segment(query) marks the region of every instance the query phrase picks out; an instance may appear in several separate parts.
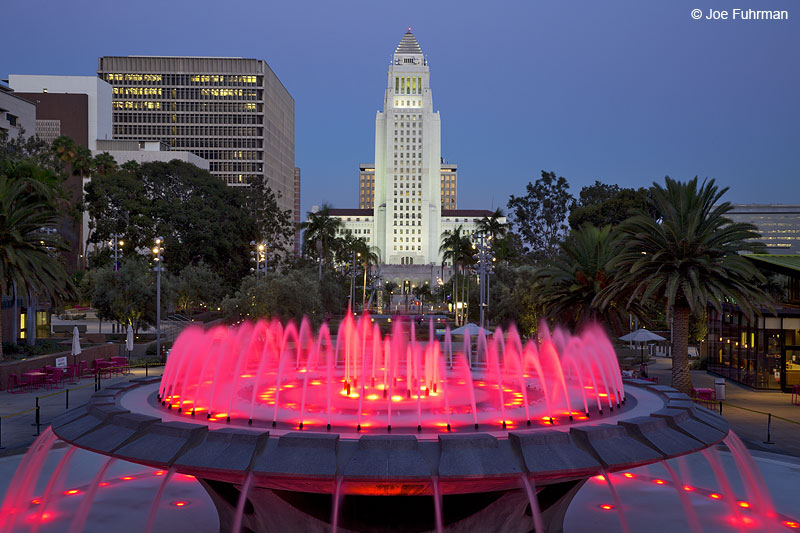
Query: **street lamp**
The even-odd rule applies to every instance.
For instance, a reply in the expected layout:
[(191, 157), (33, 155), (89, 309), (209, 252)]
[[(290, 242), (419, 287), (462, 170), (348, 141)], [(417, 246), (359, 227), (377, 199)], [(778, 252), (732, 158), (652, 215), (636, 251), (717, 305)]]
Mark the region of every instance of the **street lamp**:
[(109, 243), (113, 248), (114, 259), (114, 263), (113, 270), (115, 271), (119, 270), (119, 266), (118, 257), (122, 255), (122, 251), (121, 248), (125, 245), (124, 240), (122, 240), (123, 235), (115, 233), (111, 234), (112, 239)]
[(157, 345), (157, 353), (160, 357), (161, 351), (161, 337), (160, 320), (161, 308), (160, 303), (161, 283), (160, 279), (163, 268), (163, 255), (164, 250), (163, 245), (164, 241), (164, 237), (156, 237), (154, 241), (154, 245), (151, 251), (153, 255), (154, 269), (156, 273), (157, 307), (156, 311)]
[(488, 301), (489, 277), (493, 270), (494, 255), (491, 250), (490, 235), (488, 239), (485, 232), (478, 233), (479, 238), (479, 242), (473, 245), (473, 249), (477, 251), (473, 256), (476, 262), (477, 271), (479, 276), (480, 312), (480, 327), (484, 329), (485, 321), (485, 312), (488, 307)]
[(250, 253), (251, 256), (250, 261), (256, 265), (250, 268), (250, 272), (261, 272), (265, 275), (267, 271), (267, 262), (269, 255), (267, 243), (263, 241), (257, 243), (251, 240), (250, 245), (254, 248)]

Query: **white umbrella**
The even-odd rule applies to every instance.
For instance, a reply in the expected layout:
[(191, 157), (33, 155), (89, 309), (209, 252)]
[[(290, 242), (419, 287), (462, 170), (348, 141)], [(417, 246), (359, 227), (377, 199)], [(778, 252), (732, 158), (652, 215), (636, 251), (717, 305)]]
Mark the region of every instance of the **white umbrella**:
[(76, 356), (81, 354), (81, 349), (79, 337), (79, 331), (76, 325), (73, 330), (73, 337), (72, 342), (71, 355)]
[(630, 333), (619, 338), (621, 340), (629, 342), (665, 341), (666, 339), (648, 330), (644, 329), (638, 329)]
[(134, 343), (134, 334), (132, 326), (129, 324), (127, 328), (126, 341), (125, 347), (130, 357), (130, 352), (132, 352)]
[(645, 329), (641, 329), (641, 328), (619, 338), (621, 340), (628, 342), (636, 342), (640, 343), (640, 354), (642, 359), (642, 363), (644, 364), (643, 349), (643, 344), (648, 341), (663, 341), (667, 339)]
[(451, 331), (451, 335), (464, 335), (468, 333), (471, 337), (478, 335), (480, 331), (483, 331), (485, 335), (490, 335), (493, 333), (489, 330), (483, 329), (479, 326), (473, 323), (469, 323), (461, 327)]

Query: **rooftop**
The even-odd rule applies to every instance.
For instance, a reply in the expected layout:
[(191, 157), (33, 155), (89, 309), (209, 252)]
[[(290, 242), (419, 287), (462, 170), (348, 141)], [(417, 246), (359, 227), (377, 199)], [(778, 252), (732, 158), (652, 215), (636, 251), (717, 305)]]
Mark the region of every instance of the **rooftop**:
[(422, 54), (421, 49), (415, 37), (412, 33), (410, 28), (404, 35), (396, 49), (395, 54)]
[(744, 254), (744, 257), (752, 261), (758, 266), (766, 267), (778, 272), (789, 275), (800, 275), (800, 255), (782, 255), (760, 254)]

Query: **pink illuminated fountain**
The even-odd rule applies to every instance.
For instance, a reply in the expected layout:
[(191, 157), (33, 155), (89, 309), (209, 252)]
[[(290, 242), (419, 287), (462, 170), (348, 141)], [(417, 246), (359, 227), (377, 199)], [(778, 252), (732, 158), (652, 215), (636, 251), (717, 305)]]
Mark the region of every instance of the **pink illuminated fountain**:
[[(0, 526), (14, 530), (24, 516), (43, 521), (30, 507), (56, 493), (73, 454), (68, 450), (43, 488), (35, 488), (46, 455), (57, 440), (109, 457), (89, 484), (78, 489), (84, 497), (70, 521), (70, 530), (81, 531), (98, 488), (116, 460), (152, 467), (163, 475), (145, 526), (153, 529), (160, 501), (171, 480), (186, 475), (199, 482), (214, 502), (222, 531), (394, 531), (562, 531), (566, 510), (578, 490), (592, 477), (606, 483), (614, 499), (600, 510), (617, 509), (622, 530), (630, 530), (616, 486), (636, 468), (653, 464), (664, 470), (665, 485), (681, 489), (680, 476), (666, 461), (703, 451), (726, 493), (732, 492), (712, 448), (724, 442), (731, 450), (764, 526), (790, 520), (775, 513), (761, 481), (725, 420), (672, 389), (644, 381), (622, 379), (613, 347), (600, 326), (589, 327), (576, 334), (541, 326), (539, 339), (523, 341), (514, 327), (455, 341), (447, 331), (441, 342), (434, 339), (433, 324), (428, 325), (427, 340), (418, 340), (414, 324), (394, 318), (388, 334), (382, 333), (377, 317), (350, 315), (341, 322), (334, 336), (326, 323), (315, 333), (307, 319), (299, 325), (264, 320), (230, 328), (188, 329), (176, 340), (162, 378), (140, 378), (101, 390), (87, 405), (63, 414), (26, 457), (3, 504)], [(690, 530), (700, 527), (687, 495), (678, 490)]]
[(220, 327), (207, 331), (197, 328), (186, 331), (176, 342), (159, 388), (161, 404), (186, 416), (270, 426), (288, 429), (355, 431), (368, 433), (451, 432), (516, 428), (573, 420), (613, 411), (625, 398), (616, 356), (605, 334), (598, 328), (589, 328), (575, 338), (558, 329), (552, 337), (545, 334), (539, 343), (522, 341), (515, 328), (478, 338), (475, 360), (469, 336), (455, 350), (448, 333), (444, 343), (416, 341), (414, 327), (395, 320), (391, 335), (384, 336), (368, 314), (356, 320), (350, 315), (341, 324), (334, 340), (325, 324), (315, 336), (305, 319), (298, 328), (291, 322), (285, 327), (278, 320), (247, 323), (236, 329)]

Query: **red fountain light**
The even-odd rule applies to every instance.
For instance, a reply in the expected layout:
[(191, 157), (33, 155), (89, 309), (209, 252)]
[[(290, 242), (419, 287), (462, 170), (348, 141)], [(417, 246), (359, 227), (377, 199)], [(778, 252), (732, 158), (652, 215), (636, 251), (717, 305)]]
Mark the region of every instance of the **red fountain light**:
[[(385, 431), (460, 431), (496, 427), (507, 429), (536, 425), (553, 425), (610, 412), (625, 399), (619, 366), (612, 345), (600, 326), (589, 327), (577, 336), (557, 328), (551, 333), (543, 326), (539, 342), (522, 340), (515, 327), (486, 336), (480, 333), (475, 350), (469, 335), (456, 345), (447, 330), (443, 342), (416, 340), (415, 324), (394, 319), (390, 334), (383, 335), (377, 322), (367, 314), (360, 317), (346, 316), (334, 337), (325, 323), (315, 335), (307, 318), (299, 324), (262, 320), (232, 328), (188, 329), (178, 337), (166, 366), (159, 390), (161, 404), (186, 416), (205, 415), (211, 422), (238, 420), (287, 429), (299, 429), (376, 432)], [(435, 338), (431, 322), (427, 338)]]

